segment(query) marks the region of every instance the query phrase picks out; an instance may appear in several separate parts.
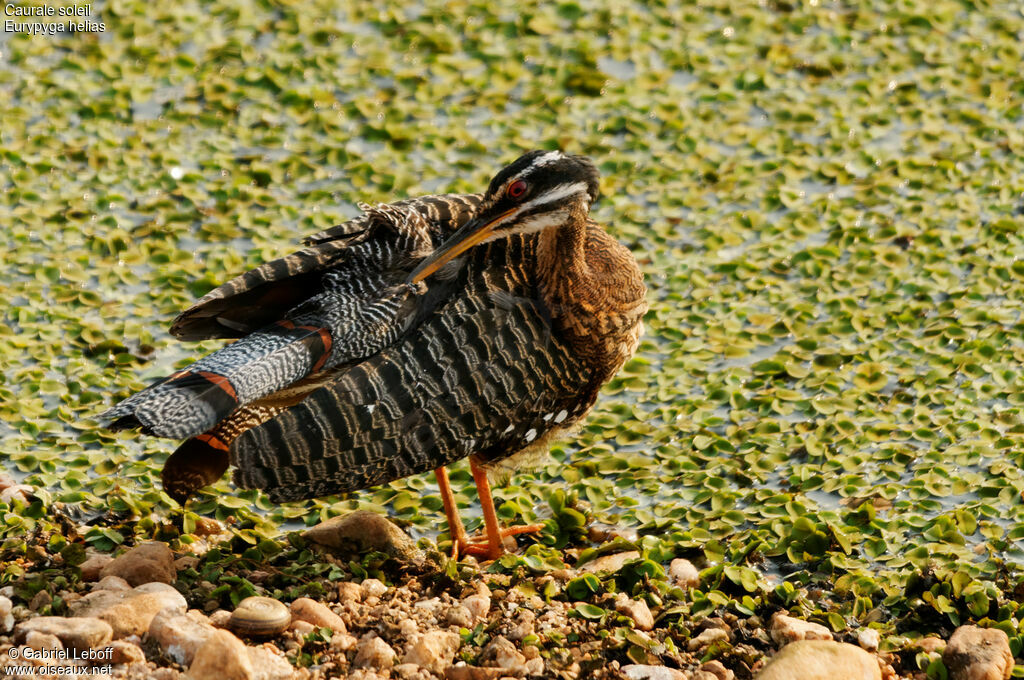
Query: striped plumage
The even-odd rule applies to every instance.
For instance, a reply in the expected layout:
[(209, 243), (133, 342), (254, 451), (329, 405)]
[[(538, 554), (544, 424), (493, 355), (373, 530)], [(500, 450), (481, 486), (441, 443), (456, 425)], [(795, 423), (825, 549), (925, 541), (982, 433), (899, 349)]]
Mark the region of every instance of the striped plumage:
[[(498, 173), (483, 196), (430, 196), (366, 209), (365, 216), (308, 238), (305, 250), (266, 264), (214, 290), (176, 320), (170, 330), (181, 339), (237, 337), (241, 339), (122, 402), (107, 413), (117, 428), (136, 426), (157, 435), (189, 439), (170, 457), (164, 472), (165, 489), (179, 500), (219, 477), (231, 462), (239, 486), (265, 489), (274, 501), (296, 500), (364, 488), (437, 468), (450, 523), (456, 518), (441, 467), (470, 455), (479, 486), (478, 470), (507, 464), (510, 456), (535, 449), (581, 420), (593, 405), (600, 387), (636, 349), (645, 308), (643, 279), (631, 255), (587, 216), (597, 192), (597, 171), (586, 158), (533, 151)], [(487, 490), (485, 508), (492, 557), (501, 548), (495, 544)], [(452, 526), (453, 538), (464, 539), (460, 526)]]

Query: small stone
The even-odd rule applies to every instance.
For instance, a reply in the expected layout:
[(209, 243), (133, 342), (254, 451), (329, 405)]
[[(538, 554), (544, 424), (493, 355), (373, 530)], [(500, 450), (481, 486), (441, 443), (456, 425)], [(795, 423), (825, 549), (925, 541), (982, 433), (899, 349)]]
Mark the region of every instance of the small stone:
[(636, 628), (643, 631), (648, 631), (653, 629), (654, 625), (654, 618), (646, 602), (641, 600), (634, 600), (627, 597), (624, 593), (620, 593), (615, 606), (617, 612), (626, 616), (633, 620)]
[(111, 650), (109, 662), (114, 665), (119, 664), (144, 663), (146, 660), (143, 650), (136, 644), (123, 640), (115, 640), (106, 645)]
[(113, 557), (104, 553), (93, 553), (87, 557), (85, 561), (80, 564), (79, 567), (83, 581), (90, 582), (97, 581), (100, 577), (101, 571), (109, 564), (113, 561)]
[(957, 628), (949, 640), (942, 655), (942, 661), (949, 671), (951, 680), (1008, 680), (1013, 670), (1014, 662), (1006, 633), (1001, 630), (993, 628), (982, 628), (971, 625), (965, 625)]
[(231, 612), (221, 609), (217, 609), (209, 614), (208, 618), (211, 625), (220, 628), (226, 628), (231, 616)]
[(420, 633), (419, 627), (416, 621), (411, 618), (405, 618), (400, 621), (398, 625), (399, 632), (401, 636), (407, 639), (411, 639)]
[(225, 531), (223, 525), (217, 520), (213, 518), (203, 517), (199, 517), (195, 523), (194, 533), (198, 536), (207, 536), (219, 534)]
[(460, 604), (452, 607), (447, 613), (446, 620), (448, 624), (462, 628), (472, 628), (473, 624), (473, 617), (469, 610), (464, 606)]
[(198, 620), (174, 609), (166, 609), (159, 612), (153, 617), (148, 631), (149, 637), (156, 641), (166, 654), (174, 661), (183, 666), (189, 666), (200, 648), (205, 645), (217, 629), (212, 625)]
[(393, 666), (396, 653), (385, 641), (373, 634), (369, 634), (361, 638), (356, 646), (356, 655), (353, 664), (358, 667), (373, 668), (383, 670), (388, 669)]
[(83, 651), (95, 647), (100, 647), (111, 640), (113, 633), (112, 627), (106, 622), (97, 618), (89, 617), (72, 617), (45, 616), (29, 619), (18, 624), (14, 631), (14, 638), (16, 643), (24, 640), (29, 632), (38, 632), (52, 635), (60, 639), (64, 646), (68, 648)]
[(111, 575), (102, 578), (90, 588), (93, 592), (101, 590), (118, 591), (126, 591), (131, 590), (132, 586), (127, 581), (120, 577)]
[(361, 510), (327, 520), (303, 532), (301, 536), (313, 542), (333, 550), (349, 554), (360, 554), (372, 551), (382, 552), (391, 556), (411, 560), (421, 559), (422, 555), (411, 538), (385, 517), (369, 511)]
[(416, 638), (403, 658), (403, 663), (412, 663), (438, 674), (442, 673), (447, 666), (451, 665), (453, 659), (461, 644), (461, 639), (458, 634), (447, 631), (431, 631)]
[(785, 645), (756, 676), (756, 680), (826, 680), (881, 680), (881, 671), (875, 657), (854, 645), (825, 640), (798, 640)]
[(254, 671), (253, 680), (290, 680), (295, 677), (295, 669), (288, 661), (285, 656), (274, 648), (265, 645), (256, 647), (250, 646), (246, 647), (250, 662)]
[(693, 651), (705, 648), (716, 642), (729, 640), (729, 634), (726, 630), (719, 628), (710, 628), (701, 632), (696, 638), (692, 638), (688, 643), (688, 650)]
[(538, 656), (537, 658), (527, 659), (525, 666), (527, 675), (543, 675), (544, 671), (544, 660)]
[(52, 602), (52, 597), (47, 590), (43, 589), (36, 593), (30, 601), (27, 607), (32, 611), (37, 612), (44, 607), (49, 606)]
[(408, 663), (404, 663), (393, 666), (391, 670), (391, 675), (402, 680), (413, 680), (421, 677), (422, 673), (420, 667), (416, 664)]
[(462, 601), (462, 605), (469, 613), (472, 618), (475, 622), (486, 620), (491, 604), (491, 599), (488, 595), (477, 594), (466, 597)]
[(314, 625), (306, 621), (299, 619), (293, 619), (288, 629), (293, 631), (302, 636), (308, 635), (318, 629)]
[(735, 674), (724, 666), (720, 661), (714, 660), (704, 663), (699, 670), (718, 680), (734, 680)]
[(326, 606), (309, 598), (299, 598), (292, 603), (290, 608), (293, 619), (298, 619), (309, 623), (317, 627), (326, 627), (335, 632), (343, 633), (347, 632), (344, 621)]
[[(522, 609), (517, 615), (514, 626), (510, 630), (507, 636), (510, 640), (517, 642), (530, 635), (533, 635), (535, 631), (534, 623), (536, 618), (534, 612), (527, 609)], [(532, 647), (528, 649), (536, 649)]]
[(58, 637), (54, 635), (36, 630), (30, 630), (25, 636), (23, 645), (37, 651), (48, 650), (63, 650), (64, 646)]
[(501, 668), (495, 668), (468, 666), (463, 661), (457, 665), (449, 666), (446, 670), (444, 676), (446, 680), (496, 680), (501, 677), (505, 670)]
[(198, 649), (189, 668), (188, 675), (191, 680), (252, 680), (255, 674), (246, 645), (227, 630), (216, 629), (206, 642)]
[(507, 675), (522, 676), (526, 674), (526, 657), (516, 649), (513, 643), (504, 637), (499, 635), (493, 638), (484, 648), (480, 658), (486, 665), (504, 669)]
[(176, 571), (182, 571), (188, 569), (195, 569), (199, 563), (199, 558), (194, 555), (185, 555), (174, 560), (174, 567)]
[(805, 621), (788, 616), (779, 611), (772, 616), (770, 633), (772, 639), (778, 644), (782, 645), (799, 640), (833, 640), (832, 635), (828, 628), (819, 624)]
[(287, 629), (292, 619), (292, 614), (287, 606), (275, 599), (261, 596), (250, 596), (239, 602), (236, 608), (232, 613), (227, 626), (229, 630), (242, 637), (258, 639), (273, 637)]
[(352, 582), (341, 582), (337, 584), (337, 589), (339, 601), (343, 603), (350, 602), (356, 603), (361, 601), (362, 597), (362, 591), (359, 584)]
[(171, 586), (156, 582), (144, 584), (126, 591), (116, 590), (95, 590), (70, 605), (76, 617), (95, 617), (106, 621), (112, 627), (114, 639), (119, 639), (132, 635), (141, 635), (147, 632), (154, 616), (162, 610), (169, 607), (182, 614), (187, 610), (187, 603), (182, 595)]
[(869, 628), (865, 628), (858, 631), (857, 637), (858, 645), (867, 651), (874, 652), (878, 649), (880, 642), (880, 635), (877, 630)]
[(344, 652), (355, 647), (358, 641), (354, 636), (344, 633), (335, 633), (332, 637), (330, 643), (330, 650), (337, 652)]
[(6, 634), (11, 631), (14, 625), (14, 618), (12, 614), (13, 604), (8, 597), (0, 595), (0, 634)]
[(150, 541), (139, 544), (113, 560), (99, 571), (101, 578), (112, 575), (123, 577), (131, 586), (137, 586), (148, 583), (155, 582), (170, 584), (176, 579), (176, 573), (174, 567), (174, 555), (165, 543)]
[(627, 562), (631, 560), (638, 559), (641, 554), (637, 551), (628, 551), (620, 553), (606, 555), (585, 563), (578, 571), (588, 573), (609, 572), (617, 572)]
[(376, 578), (367, 578), (360, 585), (361, 595), (364, 600), (371, 597), (381, 597), (387, 592), (388, 588), (386, 585)]
[(690, 680), (690, 676), (677, 669), (673, 669), (662, 666), (631, 664), (622, 667), (621, 670), (625, 676), (631, 680)]
[(697, 588), (700, 584), (699, 572), (696, 568), (688, 559), (676, 558), (670, 564), (668, 576), (671, 582), (678, 587), (685, 589)]

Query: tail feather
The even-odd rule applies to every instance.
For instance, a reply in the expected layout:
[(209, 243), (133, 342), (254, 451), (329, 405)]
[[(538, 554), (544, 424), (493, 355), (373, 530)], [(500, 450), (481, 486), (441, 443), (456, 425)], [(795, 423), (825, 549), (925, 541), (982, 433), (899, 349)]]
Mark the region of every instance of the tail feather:
[(150, 434), (180, 439), (193, 437), (209, 430), (241, 406), (254, 402), (320, 370), (327, 360), (333, 344), (328, 330), (314, 326), (297, 326), (287, 320), (252, 334), (204, 358), (127, 399), (105, 413), (103, 417), (113, 420), (110, 427), (115, 430), (137, 427)]

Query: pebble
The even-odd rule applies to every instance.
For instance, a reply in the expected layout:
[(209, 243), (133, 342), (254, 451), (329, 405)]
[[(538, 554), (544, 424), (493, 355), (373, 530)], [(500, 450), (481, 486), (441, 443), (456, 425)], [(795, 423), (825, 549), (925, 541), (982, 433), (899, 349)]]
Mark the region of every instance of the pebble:
[(106, 646), (110, 648), (111, 652), (109, 663), (117, 664), (144, 663), (146, 659), (143, 650), (136, 644), (123, 640), (117, 640), (109, 642)]
[(526, 674), (526, 657), (518, 651), (512, 642), (502, 636), (498, 635), (493, 638), (484, 648), (480, 658), (487, 665), (504, 669), (507, 675), (522, 676)]
[(367, 634), (356, 644), (356, 655), (354, 661), (356, 667), (373, 668), (381, 670), (389, 669), (393, 666), (396, 653), (385, 641), (374, 634)]
[(126, 591), (131, 590), (132, 586), (127, 581), (120, 577), (112, 575), (102, 578), (91, 587), (92, 591), (104, 590), (119, 591)]
[(11, 631), (14, 625), (14, 618), (12, 614), (13, 604), (8, 597), (0, 595), (0, 634), (5, 634)]
[(693, 638), (689, 641), (687, 646), (690, 651), (694, 651), (705, 648), (716, 642), (729, 640), (729, 634), (726, 630), (719, 628), (710, 628), (701, 632), (697, 637)]
[(316, 626), (304, 620), (298, 619), (293, 619), (288, 629), (293, 631), (302, 636), (308, 635), (316, 630)]
[(341, 582), (337, 584), (337, 589), (339, 601), (343, 603), (350, 602), (356, 603), (361, 601), (362, 597), (362, 590), (359, 584), (352, 582)]
[(473, 622), (478, 622), (486, 620), (491, 604), (491, 599), (488, 595), (477, 594), (466, 597), (461, 601), (462, 605), (469, 613)]
[(184, 666), (189, 666), (200, 648), (205, 645), (217, 629), (209, 623), (201, 621), (173, 609), (166, 609), (156, 614), (153, 618), (148, 631), (149, 637), (157, 642), (163, 651), (175, 662)]
[(36, 630), (30, 630), (25, 636), (23, 645), (37, 651), (46, 650), (63, 650), (64, 646), (59, 638), (54, 635)]
[(634, 664), (621, 667), (622, 673), (630, 680), (690, 680), (691, 676), (679, 670), (661, 666)]
[(228, 621), (227, 628), (239, 636), (251, 638), (268, 638), (278, 635), (288, 628), (292, 619), (292, 614), (287, 606), (275, 599), (261, 596), (250, 596), (240, 601)]
[(828, 628), (819, 624), (798, 619), (788, 616), (779, 611), (772, 616), (770, 633), (772, 638), (777, 644), (784, 645), (791, 642), (801, 640), (833, 640), (832, 635)]
[(467, 608), (461, 604), (454, 606), (448, 610), (446, 617), (446, 622), (450, 625), (468, 629), (473, 627), (473, 616)]
[[(510, 640), (517, 642), (530, 635), (534, 635), (535, 627), (536, 614), (532, 611), (524, 609), (519, 611), (514, 624), (507, 635)], [(527, 649), (536, 649), (531, 647)]]
[(282, 653), (271, 647), (265, 646), (251, 647), (246, 648), (251, 664), (254, 669), (254, 675), (253, 680), (292, 680), (297, 677), (296, 670)]
[(330, 519), (304, 531), (302, 537), (332, 550), (347, 554), (362, 554), (375, 550), (400, 559), (415, 560), (422, 559), (422, 555), (411, 538), (387, 518), (369, 511), (359, 510), (340, 517)]
[(344, 652), (355, 647), (358, 641), (354, 636), (346, 633), (335, 633), (332, 637), (330, 643), (330, 650), (337, 652)]
[(634, 600), (627, 597), (624, 593), (620, 593), (616, 600), (615, 607), (617, 612), (626, 616), (633, 620), (636, 628), (643, 631), (649, 631), (653, 629), (654, 625), (654, 618), (646, 602), (642, 600)]
[(228, 631), (216, 629), (202, 646), (196, 652), (188, 671), (188, 675), (191, 680), (252, 680), (255, 671), (245, 644)]
[(337, 633), (346, 633), (347, 629), (343, 620), (325, 605), (312, 599), (303, 597), (295, 600), (290, 607), (293, 619), (304, 621), (317, 627), (326, 627)]
[(1001, 630), (993, 628), (982, 628), (971, 625), (959, 626), (950, 638), (942, 655), (942, 660), (953, 680), (1008, 680), (1012, 674), (1014, 662), (1006, 633)]
[(376, 578), (367, 578), (360, 585), (360, 589), (361, 595), (364, 600), (371, 597), (381, 597), (387, 592), (388, 588), (386, 585)]
[(798, 640), (785, 645), (756, 676), (756, 680), (791, 680), (798, 678), (806, 680), (881, 680), (881, 671), (875, 657), (854, 645), (826, 640)]
[(468, 666), (463, 661), (457, 665), (449, 666), (445, 672), (445, 680), (497, 680), (502, 677), (506, 669), (498, 668)]
[(113, 557), (104, 553), (92, 553), (91, 555), (87, 549), (87, 559), (79, 565), (79, 568), (83, 581), (90, 582), (97, 581), (100, 577), (101, 570), (113, 561)]
[(671, 582), (678, 587), (685, 589), (697, 588), (700, 584), (699, 572), (696, 568), (689, 560), (681, 558), (676, 558), (670, 563), (668, 575)]
[(168, 607), (182, 614), (187, 610), (187, 603), (182, 595), (171, 586), (161, 583), (148, 583), (129, 590), (95, 590), (70, 605), (75, 617), (94, 617), (106, 621), (113, 630), (113, 639), (119, 639), (132, 635), (142, 635), (147, 632), (155, 614)]
[(880, 643), (880, 634), (876, 629), (868, 628), (864, 628), (858, 631), (857, 640), (859, 646), (869, 652), (876, 652)]
[(432, 672), (440, 674), (451, 664), (457, 651), (461, 644), (461, 638), (457, 633), (446, 631), (433, 631), (420, 635), (413, 641), (403, 659), (404, 664), (415, 664)]
[(637, 551), (627, 551), (625, 552), (602, 556), (585, 563), (578, 571), (586, 573), (611, 572), (617, 572), (628, 561), (640, 558), (640, 553)]
[(29, 619), (18, 624), (14, 631), (14, 638), (16, 642), (25, 639), (30, 632), (44, 633), (59, 638), (65, 647), (83, 651), (95, 647), (99, 647), (110, 641), (113, 635), (113, 629), (107, 622), (93, 617), (70, 617), (44, 616)]
[(726, 668), (720, 661), (714, 660), (704, 663), (699, 670), (718, 680), (734, 680), (735, 676), (732, 670)]
[(133, 586), (139, 586), (146, 583), (157, 582), (169, 584), (175, 580), (174, 555), (165, 543), (150, 541), (139, 544), (113, 560), (101, 569), (99, 573), (100, 577), (119, 576)]
[(915, 645), (916, 648), (926, 653), (940, 653), (946, 648), (946, 642), (940, 638), (931, 636), (919, 639)]

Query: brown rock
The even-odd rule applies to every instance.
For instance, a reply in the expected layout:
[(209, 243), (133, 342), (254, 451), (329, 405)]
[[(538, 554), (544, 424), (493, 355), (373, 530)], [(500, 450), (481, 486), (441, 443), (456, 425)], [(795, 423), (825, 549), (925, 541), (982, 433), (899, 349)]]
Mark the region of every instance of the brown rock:
[(606, 555), (585, 563), (578, 571), (583, 572), (596, 573), (601, 572), (617, 572), (627, 562), (634, 559), (638, 559), (641, 554), (637, 551), (627, 551), (621, 553)]
[(464, 661), (457, 665), (449, 666), (446, 670), (444, 676), (446, 680), (496, 680), (501, 677), (505, 671), (501, 668), (478, 667), (465, 665)]
[(155, 615), (163, 609), (169, 607), (182, 614), (187, 608), (186, 600), (171, 586), (161, 583), (148, 583), (127, 591), (97, 590), (83, 597), (71, 605), (76, 617), (95, 617), (106, 621), (112, 627), (114, 639), (146, 633)]
[(460, 604), (454, 606), (448, 610), (446, 617), (446, 622), (450, 625), (468, 629), (473, 627), (473, 616), (465, 606)]
[(336, 633), (345, 633), (347, 630), (343, 620), (326, 606), (309, 598), (297, 598), (290, 606), (293, 619), (298, 619), (309, 623), (315, 626), (329, 628)]
[(165, 543), (152, 541), (139, 544), (113, 560), (100, 570), (100, 578), (113, 575), (123, 577), (131, 586), (138, 586), (146, 583), (157, 582), (169, 584), (175, 580), (174, 555)]
[(832, 640), (832, 634), (825, 626), (811, 622), (805, 621), (788, 616), (779, 611), (772, 616), (770, 633), (772, 638), (777, 644), (784, 645), (792, 641), (803, 640)]
[(713, 677), (717, 680), (734, 680), (735, 674), (724, 666), (720, 661), (712, 660), (702, 665), (699, 670)]
[(80, 564), (79, 567), (83, 581), (90, 582), (97, 581), (100, 577), (100, 571), (113, 561), (113, 557), (104, 553), (93, 553), (87, 557), (85, 561)]
[(254, 673), (253, 680), (289, 680), (295, 676), (295, 669), (284, 656), (273, 647), (263, 646), (256, 647), (246, 647)]
[(316, 626), (304, 620), (297, 619), (293, 619), (288, 629), (294, 631), (302, 636), (308, 635), (316, 630)]
[(1007, 635), (1001, 630), (993, 628), (986, 629), (971, 625), (959, 626), (950, 638), (942, 656), (943, 662), (950, 673), (951, 680), (1009, 680), (1014, 666), (1014, 660), (1010, 649)]
[(82, 651), (101, 646), (110, 641), (113, 634), (112, 627), (106, 622), (97, 618), (89, 617), (73, 617), (69, 618), (53, 616), (46, 616), (29, 619), (18, 624), (14, 631), (14, 638), (17, 645), (25, 638), (29, 632), (37, 632), (52, 635), (60, 639), (65, 647)]
[(192, 680), (253, 680), (255, 672), (245, 644), (228, 631), (216, 629), (203, 646), (198, 649), (189, 668), (188, 675)]
[(697, 588), (700, 584), (699, 572), (696, 568), (689, 560), (679, 558), (673, 560), (670, 564), (668, 576), (673, 584), (681, 588), (686, 589)]
[(504, 669), (507, 675), (520, 677), (526, 674), (526, 657), (517, 650), (513, 643), (500, 635), (494, 637), (484, 648), (480, 658), (485, 665)]
[(876, 658), (858, 647), (848, 644), (825, 640), (798, 640), (785, 645), (756, 676), (756, 680), (838, 680), (881, 680), (881, 672)]
[(144, 663), (146, 659), (143, 650), (137, 645), (127, 641), (121, 640), (116, 640), (109, 643), (106, 647), (110, 649), (110, 657), (109, 662), (112, 664)]
[(628, 617), (633, 620), (636, 628), (643, 631), (648, 631), (653, 629), (654, 625), (654, 618), (646, 602), (641, 600), (634, 600), (627, 597), (624, 593), (620, 593), (615, 605), (616, 611)]
[(407, 559), (419, 559), (421, 555), (411, 538), (385, 517), (369, 511), (355, 511), (347, 515), (330, 519), (303, 532), (302, 536), (313, 542), (339, 552), (360, 554), (372, 551), (378, 551), (396, 557)]
[(690, 676), (682, 671), (661, 666), (632, 664), (621, 668), (624, 675), (631, 680), (690, 680)]
[(43, 608), (52, 604), (53, 598), (47, 590), (43, 589), (36, 593), (32, 598), (28, 605), (28, 607), (31, 611), (36, 612)]
[(131, 590), (132, 586), (127, 581), (120, 577), (111, 575), (102, 578), (91, 586), (91, 591), (95, 592), (100, 590), (123, 591)]
[(458, 634), (446, 631), (433, 631), (419, 636), (410, 646), (409, 650), (403, 658), (403, 663), (416, 664), (433, 672), (440, 674), (451, 664), (454, 657), (461, 644), (461, 639)]
[(361, 589), (358, 583), (350, 582), (341, 582), (336, 585), (337, 589), (339, 601), (343, 603), (350, 602), (356, 603), (360, 602), (362, 598)]
[(729, 641), (729, 632), (721, 628), (710, 628), (704, 630), (696, 637), (691, 639), (688, 643), (688, 650), (693, 651), (703, 649), (716, 642), (725, 641)]
[(64, 646), (58, 637), (54, 635), (36, 630), (29, 630), (25, 636), (24, 645), (25, 646), (37, 651), (48, 650), (63, 650)]
[(940, 653), (946, 648), (946, 642), (940, 638), (932, 636), (928, 636), (920, 639), (911, 647), (927, 653)]
[(211, 624), (186, 615), (177, 610), (169, 608), (159, 612), (153, 617), (148, 631), (151, 638), (156, 641), (171, 659), (182, 666), (189, 666), (200, 648), (206, 643), (217, 629)]
[(369, 634), (360, 639), (356, 646), (356, 655), (353, 664), (358, 667), (378, 669), (382, 670), (391, 668), (394, 664), (396, 653), (385, 641), (373, 634)]

